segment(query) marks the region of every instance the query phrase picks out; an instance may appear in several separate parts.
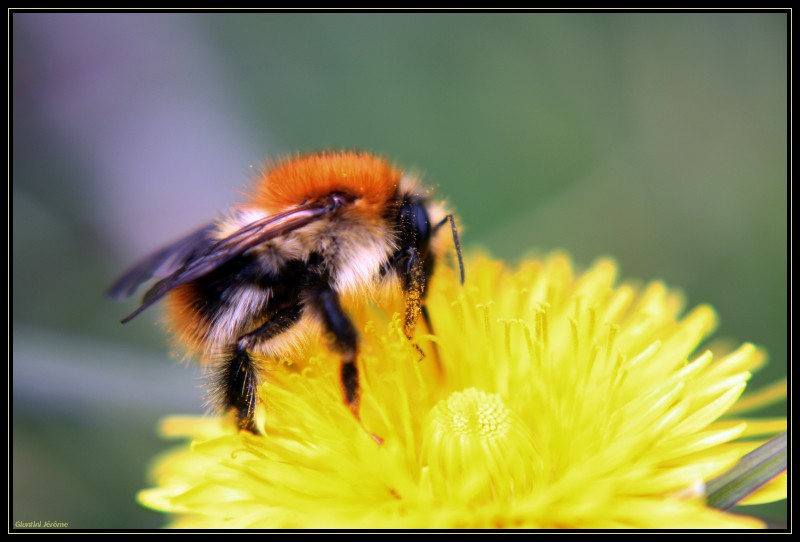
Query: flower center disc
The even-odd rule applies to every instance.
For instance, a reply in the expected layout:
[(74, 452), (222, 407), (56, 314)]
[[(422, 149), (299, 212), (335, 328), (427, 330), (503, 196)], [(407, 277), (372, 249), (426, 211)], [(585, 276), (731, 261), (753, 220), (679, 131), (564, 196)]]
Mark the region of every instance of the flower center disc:
[(482, 501), (508, 497), (523, 488), (530, 488), (535, 453), (530, 433), (515, 413), (508, 408), (498, 394), (488, 393), (472, 387), (452, 394), (435, 405), (426, 418), (421, 460), (423, 476), (429, 480), (433, 495), (452, 497), (456, 495), (471, 501)]
[(504, 437), (509, 429), (509, 422), (510, 412), (506, 407), (499, 395), (487, 393), (473, 388), (451, 394), (447, 399), (441, 401), (432, 409), (430, 425), (432, 430), (441, 433), (447, 433), (453, 437), (485, 439), (495, 439)]

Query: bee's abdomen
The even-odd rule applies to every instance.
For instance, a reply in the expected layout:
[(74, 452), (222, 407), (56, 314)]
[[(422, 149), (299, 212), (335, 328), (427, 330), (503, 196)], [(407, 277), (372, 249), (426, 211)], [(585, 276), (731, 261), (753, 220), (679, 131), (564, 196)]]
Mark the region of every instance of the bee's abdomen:
[(271, 318), (280, 308), (298, 303), (303, 278), (302, 273), (306, 266), (303, 262), (287, 262), (278, 272), (264, 268), (255, 257), (242, 256), (202, 277), (179, 287), (171, 292), (167, 301), (167, 313), (168, 325), (179, 341), (186, 345), (190, 353), (203, 359), (214, 357), (242, 336)]

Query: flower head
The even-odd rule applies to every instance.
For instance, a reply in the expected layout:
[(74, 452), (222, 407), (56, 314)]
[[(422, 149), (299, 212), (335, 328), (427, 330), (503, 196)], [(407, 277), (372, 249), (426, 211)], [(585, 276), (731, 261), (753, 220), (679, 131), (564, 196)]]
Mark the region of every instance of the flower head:
[(163, 424), (165, 434), (192, 438), (192, 443), (160, 457), (154, 469), (155, 488), (143, 491), (139, 498), (146, 506), (176, 514), (173, 527), (342, 528), (741, 528), (762, 526), (758, 520), (716, 510), (706, 505), (704, 485), (762, 442), (741, 439), (780, 431), (786, 421), (751, 424), (731, 416), (752, 372), (764, 362), (765, 353), (748, 343), (730, 351), (697, 350), (717, 325), (713, 309), (703, 305), (682, 316), (683, 298), (657, 281), (639, 288), (627, 282), (616, 286), (616, 265), (605, 259), (579, 275), (566, 255), (556, 254), (545, 259), (526, 261), (514, 270), (484, 256), (470, 259), (468, 283), (463, 288), (446, 268), (435, 276), (427, 302), (435, 334), (427, 334), (421, 325), (415, 340), (427, 352), (423, 359), (402, 332), (402, 322), (373, 307), (356, 312), (363, 339), (359, 359), (363, 391), (360, 422), (341, 401), (337, 356), (320, 344), (304, 363), (273, 364), (260, 393), (263, 407), (258, 419), (261, 436), (239, 431), (225, 418), (172, 418)]

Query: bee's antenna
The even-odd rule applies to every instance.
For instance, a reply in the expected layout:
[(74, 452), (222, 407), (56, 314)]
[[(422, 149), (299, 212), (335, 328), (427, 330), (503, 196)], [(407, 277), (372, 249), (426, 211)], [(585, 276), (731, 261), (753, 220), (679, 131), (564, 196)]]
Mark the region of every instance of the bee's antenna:
[(453, 214), (448, 214), (437, 224), (433, 228), (434, 233), (448, 221), (450, 222), (453, 240), (456, 250), (459, 265), (460, 275), (460, 281), (463, 286), (465, 279), (465, 271), (461, 246), (455, 219)]

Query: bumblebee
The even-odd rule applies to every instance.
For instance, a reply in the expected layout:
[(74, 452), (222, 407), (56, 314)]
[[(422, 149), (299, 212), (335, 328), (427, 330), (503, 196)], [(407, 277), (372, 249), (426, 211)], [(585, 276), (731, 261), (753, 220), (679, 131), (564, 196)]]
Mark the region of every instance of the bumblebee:
[(388, 288), (401, 288), (405, 302), (404, 333), (411, 339), (420, 315), (431, 328), (424, 304), (428, 283), (445, 244), (432, 242), (441, 228), (449, 223), (463, 283), (464, 270), (455, 218), (423, 188), (415, 176), (406, 174), (385, 160), (369, 153), (342, 151), (297, 156), (268, 165), (260, 175), (249, 202), (235, 207), (229, 214), (145, 258), (120, 277), (109, 290), (112, 298), (129, 298), (141, 284), (154, 278), (158, 279), (144, 295), (139, 307), (121, 322), (127, 322), (165, 297), (167, 326), (189, 353), (210, 371), (211, 401), (221, 410), (235, 412), (239, 428), (254, 432), (258, 387), (264, 377), (256, 359), (260, 356), (275, 358), (287, 354), (308, 338), (325, 333), (332, 337), (331, 347), (341, 358), (340, 376), (343, 400), (354, 416), (359, 417), (358, 332), (342, 305), (342, 296), (370, 297)]

